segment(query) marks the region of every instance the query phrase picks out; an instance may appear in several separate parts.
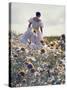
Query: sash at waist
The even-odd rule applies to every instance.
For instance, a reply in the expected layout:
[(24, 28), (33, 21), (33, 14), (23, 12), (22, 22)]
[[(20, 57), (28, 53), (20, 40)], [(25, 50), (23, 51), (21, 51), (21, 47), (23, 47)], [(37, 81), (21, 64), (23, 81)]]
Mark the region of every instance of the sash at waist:
[(32, 32), (37, 33), (35, 32), (39, 32), (39, 29), (32, 29)]

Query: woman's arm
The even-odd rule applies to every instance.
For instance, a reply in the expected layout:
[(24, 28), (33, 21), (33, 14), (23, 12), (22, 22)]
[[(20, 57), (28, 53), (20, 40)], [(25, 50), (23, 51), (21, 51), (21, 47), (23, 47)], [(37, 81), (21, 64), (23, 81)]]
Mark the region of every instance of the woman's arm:
[(41, 20), (40, 22), (40, 29), (43, 34), (43, 24)]
[(30, 28), (31, 27), (31, 23), (29, 23), (28, 27)]
[(43, 32), (42, 27), (40, 27), (41, 32)]

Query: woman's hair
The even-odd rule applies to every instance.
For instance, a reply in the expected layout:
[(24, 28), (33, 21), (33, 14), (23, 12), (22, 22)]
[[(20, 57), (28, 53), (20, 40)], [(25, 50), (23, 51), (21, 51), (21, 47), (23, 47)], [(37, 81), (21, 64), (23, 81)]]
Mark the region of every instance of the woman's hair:
[(36, 16), (39, 17), (41, 16), (41, 13), (40, 12), (36, 12)]

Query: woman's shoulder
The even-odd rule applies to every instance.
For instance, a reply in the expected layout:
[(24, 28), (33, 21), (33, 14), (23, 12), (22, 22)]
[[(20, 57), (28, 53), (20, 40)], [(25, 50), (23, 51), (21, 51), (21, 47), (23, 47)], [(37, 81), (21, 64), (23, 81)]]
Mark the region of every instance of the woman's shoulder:
[(27, 20), (31, 23), (33, 20), (33, 18), (29, 18), (31, 19)]

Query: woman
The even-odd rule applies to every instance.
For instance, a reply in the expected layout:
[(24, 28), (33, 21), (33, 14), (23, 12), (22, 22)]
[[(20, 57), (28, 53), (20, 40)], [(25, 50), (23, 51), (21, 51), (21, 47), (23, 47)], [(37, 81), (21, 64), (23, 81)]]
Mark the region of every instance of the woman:
[(42, 40), (43, 28), (43, 24), (40, 18), (41, 17), (41, 13), (40, 12), (36, 12), (36, 16), (30, 19), (29, 22), (28, 29), (23, 36), (22, 35), (21, 42), (22, 42), (26, 44), (26, 43), (30, 42), (30, 47), (32, 48), (36, 48), (34, 47), (38, 48), (36, 47), (40, 48), (38, 47), (42, 46), (40, 41)]

